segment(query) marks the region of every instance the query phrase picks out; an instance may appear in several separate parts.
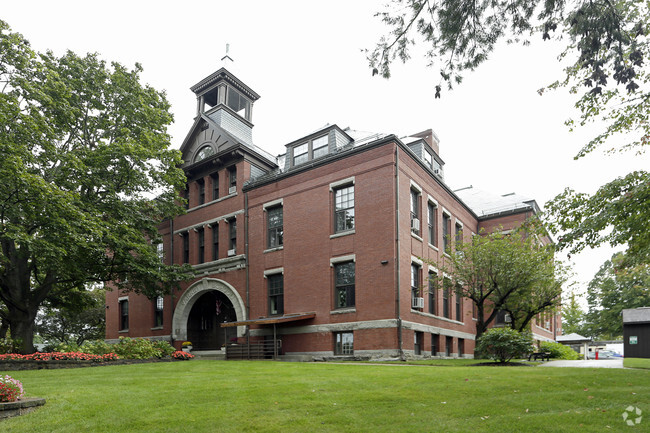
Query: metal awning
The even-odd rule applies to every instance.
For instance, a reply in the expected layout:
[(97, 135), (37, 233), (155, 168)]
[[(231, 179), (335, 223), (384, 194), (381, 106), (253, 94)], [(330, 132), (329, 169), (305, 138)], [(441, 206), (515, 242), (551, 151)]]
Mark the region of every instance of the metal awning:
[(317, 314), (314, 312), (307, 312), (301, 313), (289, 314), (281, 316), (267, 317), (256, 319), (245, 320), (241, 321), (221, 323), (221, 327), (233, 327), (237, 326), (260, 325), (273, 325), (281, 323), (303, 320), (314, 318)]

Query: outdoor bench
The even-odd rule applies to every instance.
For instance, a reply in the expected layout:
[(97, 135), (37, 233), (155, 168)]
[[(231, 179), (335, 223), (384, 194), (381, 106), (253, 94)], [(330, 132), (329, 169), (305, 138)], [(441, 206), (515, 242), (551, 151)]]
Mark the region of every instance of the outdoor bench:
[(545, 358), (548, 362), (550, 359), (550, 353), (546, 352), (538, 352), (534, 353), (531, 353), (528, 358), (528, 361), (541, 359), (543, 362)]

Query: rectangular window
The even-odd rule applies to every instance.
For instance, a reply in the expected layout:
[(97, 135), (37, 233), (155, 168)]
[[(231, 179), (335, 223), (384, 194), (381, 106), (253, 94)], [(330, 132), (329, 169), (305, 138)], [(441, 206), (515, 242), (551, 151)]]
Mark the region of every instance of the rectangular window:
[(247, 111), (250, 103), (247, 98), (246, 98), (234, 89), (232, 87), (228, 87), (227, 96), (227, 100), (226, 105), (242, 117), (248, 119)]
[(412, 309), (421, 309), (420, 302), (419, 303), (420, 295), (420, 267), (415, 264), (411, 264), (411, 287), (412, 297), (411, 295), (412, 303)]
[(433, 169), (433, 164), (432, 166), (433, 159), (431, 153), (427, 152), (429, 151), (424, 150), (423, 154), (425, 163), (429, 168)]
[(455, 240), (456, 244), (459, 244), (463, 242), (463, 238), (462, 233), (463, 226), (461, 224), (457, 223), (455, 225)]
[(455, 315), (456, 320), (461, 322), (463, 321), (462, 314), (462, 289), (459, 283), (456, 284), (455, 296), (456, 316)]
[(447, 318), (451, 318), (450, 316), (451, 286), (451, 282), (448, 278), (444, 278), (443, 281), (443, 317)]
[(353, 332), (334, 332), (335, 341), (334, 354), (337, 355), (353, 355)]
[(283, 274), (279, 273), (277, 274), (272, 274), (267, 276), (269, 308), (269, 315), (271, 316), (284, 314), (283, 303)]
[(328, 154), (328, 145), (329, 143), (327, 134), (312, 141), (312, 147), (313, 159), (315, 159)]
[(354, 229), (355, 225), (354, 193), (354, 185), (350, 185), (334, 190), (335, 200), (335, 232), (339, 232)]
[(443, 229), (443, 249), (445, 253), (449, 253), (450, 249), (450, 243), (451, 221), (451, 217), (443, 212), (442, 231)]
[(211, 175), (212, 191), (212, 200), (215, 200), (219, 198), (219, 174), (215, 173)]
[(198, 243), (197, 241), (198, 249), (198, 263), (204, 263), (205, 255), (205, 243), (204, 230), (205, 229), (201, 228), (197, 230)]
[(410, 204), (411, 226), (411, 231), (415, 234), (419, 236), (420, 232), (420, 220), (419, 201), (420, 195), (418, 191), (411, 189), (410, 193), (411, 197)]
[(445, 353), (446, 357), (450, 357), (452, 353), (453, 349), (453, 337), (446, 336), (446, 340)]
[(308, 157), (309, 143), (304, 143), (293, 148), (293, 165), (295, 166), (303, 163), (308, 161)]
[(436, 315), (436, 297), (437, 293), (435, 280), (436, 276), (435, 273), (430, 271), (428, 274), (428, 280), (429, 302), (429, 313)]
[(128, 330), (129, 328), (129, 305), (128, 300), (121, 300), (119, 302), (120, 324), (120, 330)]
[(345, 263), (334, 264), (335, 280), (335, 304), (336, 308), (355, 307), (355, 262), (345, 262)]
[(439, 335), (437, 334), (431, 334), (431, 355), (433, 356), (437, 356), (438, 354)]
[(415, 331), (414, 334), (414, 354), (417, 355), (421, 355), (424, 341), (424, 334), (423, 332)]
[(229, 226), (229, 255), (235, 255), (236, 253), (237, 236), (236, 223), (236, 218), (231, 218), (233, 219), (228, 220)]
[(458, 355), (459, 357), (463, 357), (464, 351), (464, 339), (460, 338), (458, 340)]
[(272, 208), (267, 209), (267, 229), (268, 231), (267, 248), (276, 248), (283, 245), (283, 206), (277, 206)]
[(228, 168), (229, 182), (229, 187), (228, 194), (232, 194), (236, 193), (237, 177), (237, 171), (236, 166), (232, 166)]
[(185, 231), (182, 235), (183, 239), (183, 263), (189, 263), (189, 233)]
[(434, 203), (428, 202), (428, 231), (429, 243), (434, 246), (437, 246), (436, 233), (436, 211), (437, 209)]
[(213, 222), (212, 229), (212, 260), (217, 260), (219, 257), (219, 235), (218, 224), (214, 223)]
[(155, 299), (154, 308), (154, 327), (162, 327), (163, 325), (163, 313), (164, 301), (163, 297), (158, 297)]
[(201, 205), (205, 203), (205, 183), (204, 179), (199, 179), (198, 181), (197, 179), (198, 193), (198, 205)]
[(189, 209), (189, 190), (187, 185), (185, 185), (185, 189), (184, 190), (180, 192), (180, 194), (183, 200), (184, 201), (183, 206), (185, 209)]
[(157, 244), (156, 243), (156, 248), (158, 257), (161, 263), (164, 263), (164, 247), (162, 242)]

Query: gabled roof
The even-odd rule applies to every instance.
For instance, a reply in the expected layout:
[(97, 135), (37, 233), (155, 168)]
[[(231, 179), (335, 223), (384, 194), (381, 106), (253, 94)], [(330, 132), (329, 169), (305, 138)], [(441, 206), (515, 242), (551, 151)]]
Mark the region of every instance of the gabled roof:
[(198, 130), (199, 126), (204, 123), (208, 124), (212, 127), (217, 130), (224, 136), (226, 140), (234, 144), (239, 143), (238, 139), (230, 134), (218, 125), (207, 116), (203, 112), (200, 115), (196, 117), (195, 121), (185, 138), (180, 148), (181, 153), (185, 156), (185, 152), (195, 134)]

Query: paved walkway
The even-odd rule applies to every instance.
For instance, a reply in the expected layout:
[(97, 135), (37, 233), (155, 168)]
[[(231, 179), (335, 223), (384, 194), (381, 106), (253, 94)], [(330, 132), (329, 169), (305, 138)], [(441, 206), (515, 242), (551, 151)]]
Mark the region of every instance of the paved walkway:
[(559, 360), (546, 362), (539, 365), (539, 367), (567, 367), (590, 368), (623, 368), (623, 358), (617, 359), (595, 360)]

